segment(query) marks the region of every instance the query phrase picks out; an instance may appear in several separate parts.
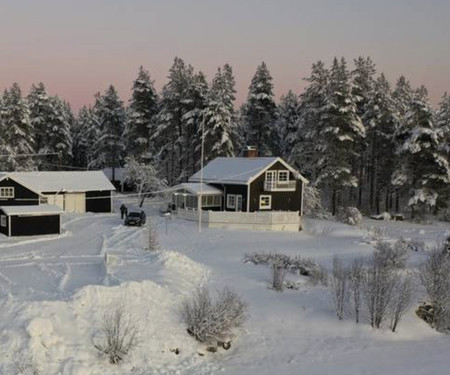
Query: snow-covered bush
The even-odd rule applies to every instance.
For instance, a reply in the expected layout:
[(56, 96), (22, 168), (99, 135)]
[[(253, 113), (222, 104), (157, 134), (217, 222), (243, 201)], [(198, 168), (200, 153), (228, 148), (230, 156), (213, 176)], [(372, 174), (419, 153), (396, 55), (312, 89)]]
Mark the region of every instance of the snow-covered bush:
[(403, 239), (399, 239), (398, 241), (393, 244), (388, 242), (382, 241), (378, 241), (375, 246), (374, 256), (379, 263), (383, 264), (387, 267), (400, 268), (405, 268), (408, 255), (408, 245)]
[(350, 271), (350, 282), (351, 296), (354, 314), (355, 322), (359, 324), (362, 308), (362, 299), (363, 285), (365, 272), (364, 265), (364, 260), (361, 258), (355, 258), (352, 264)]
[(13, 353), (14, 361), (13, 361), (15, 373), (18, 375), (41, 375), (41, 372), (35, 362), (33, 361), (32, 357), (26, 354), (21, 350), (17, 350)]
[(273, 263), (271, 266), (271, 285), (272, 289), (276, 290), (277, 291), (282, 292), (284, 288), (284, 284), (286, 272), (286, 268), (283, 264), (279, 264)]
[(365, 271), (364, 290), (364, 300), (371, 326), (375, 328), (380, 328), (382, 323), (389, 315), (389, 310), (392, 305), (393, 298), (395, 297), (395, 288), (398, 282), (398, 275), (396, 269), (391, 266), (384, 258), (374, 254), (369, 260)]
[(332, 217), (331, 213), (324, 208), (322, 204), (322, 197), (321, 192), (318, 188), (311, 185), (304, 185), (304, 207), (303, 211), (304, 215), (313, 218), (327, 220), (331, 219)]
[(157, 233), (150, 219), (148, 219), (147, 227), (148, 229), (148, 238), (146, 249), (150, 251), (154, 251), (158, 250), (159, 246), (157, 237)]
[(119, 364), (131, 351), (137, 347), (138, 343), (138, 328), (137, 323), (130, 313), (127, 312), (125, 306), (122, 304), (118, 304), (105, 311), (100, 331), (101, 331), (102, 337), (100, 342), (94, 342), (94, 347), (98, 350), (100, 354), (106, 356), (111, 364)]
[(381, 241), (385, 239), (387, 234), (387, 228), (383, 226), (372, 226), (367, 229), (368, 233), (368, 243), (373, 242), (377, 242)]
[(263, 265), (271, 267), (274, 264), (281, 265), (289, 272), (303, 276), (309, 276), (309, 281), (313, 284), (321, 284), (326, 285), (327, 281), (327, 271), (312, 259), (304, 258), (298, 255), (292, 257), (286, 254), (277, 253), (254, 252), (245, 254), (243, 261), (245, 263), (252, 263), (256, 265)]
[(391, 301), (390, 312), (390, 317), (391, 323), (390, 328), (394, 333), (400, 321), (403, 316), (411, 306), (413, 292), (412, 281), (410, 277), (407, 275), (401, 278), (399, 277), (395, 285), (394, 289), (394, 293), (393, 297)]
[(191, 297), (183, 302), (181, 313), (184, 321), (187, 327), (187, 332), (198, 341), (210, 345), (224, 345), (234, 336), (235, 330), (243, 325), (247, 318), (247, 305), (243, 299), (235, 292), (227, 288), (217, 292), (216, 298), (212, 298), (207, 288), (198, 288)]
[(337, 215), (337, 220), (343, 223), (354, 226), (359, 226), (362, 222), (363, 217), (360, 211), (355, 207), (339, 207)]
[(429, 302), (433, 312), (430, 316), (429, 322), (431, 326), (435, 328), (439, 331), (450, 331), (450, 257), (444, 252), (442, 247), (437, 247), (431, 252), (427, 261), (422, 265), (420, 275), (421, 281), (426, 290)]
[(344, 266), (342, 261), (339, 257), (334, 257), (333, 262), (333, 266), (332, 273), (330, 279), (330, 286), (336, 313), (339, 320), (343, 320), (345, 312), (347, 309), (350, 296), (350, 273), (348, 269)]
[(398, 241), (403, 243), (403, 244), (408, 250), (413, 251), (424, 251), (425, 249), (425, 243), (422, 241), (415, 239), (406, 239), (402, 237)]

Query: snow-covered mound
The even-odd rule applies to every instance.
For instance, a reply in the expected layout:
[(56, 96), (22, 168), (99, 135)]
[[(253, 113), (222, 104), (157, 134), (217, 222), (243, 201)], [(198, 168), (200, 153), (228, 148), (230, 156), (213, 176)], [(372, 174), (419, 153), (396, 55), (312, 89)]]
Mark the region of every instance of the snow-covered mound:
[[(0, 374), (15, 374), (17, 370), (17, 356), (23, 356), (23, 362), (38, 369), (43, 374), (88, 375), (147, 373), (175, 374), (191, 370), (196, 374), (210, 373), (214, 370), (206, 359), (197, 354), (198, 344), (188, 335), (179, 315), (179, 300), (165, 288), (151, 281), (127, 282), (119, 286), (109, 287), (95, 285), (82, 287), (69, 301), (42, 301), (24, 304), (11, 297), (2, 304), (2, 338), (0, 343), (2, 356), (0, 367)], [(109, 364), (108, 360), (99, 356), (92, 342), (98, 335), (105, 311), (120, 303), (125, 304), (127, 309), (136, 320), (139, 327), (139, 346), (122, 364), (115, 366)], [(179, 348), (180, 353), (176, 355), (171, 349)]]

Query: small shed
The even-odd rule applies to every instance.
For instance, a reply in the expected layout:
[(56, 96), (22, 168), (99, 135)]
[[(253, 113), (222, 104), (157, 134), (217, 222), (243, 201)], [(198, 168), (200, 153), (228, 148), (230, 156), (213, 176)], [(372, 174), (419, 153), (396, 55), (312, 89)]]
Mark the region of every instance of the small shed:
[(29, 236), (36, 235), (61, 234), (61, 215), (63, 211), (60, 207), (43, 204), (45, 205), (25, 206), (0, 206), (0, 232), (7, 236)]

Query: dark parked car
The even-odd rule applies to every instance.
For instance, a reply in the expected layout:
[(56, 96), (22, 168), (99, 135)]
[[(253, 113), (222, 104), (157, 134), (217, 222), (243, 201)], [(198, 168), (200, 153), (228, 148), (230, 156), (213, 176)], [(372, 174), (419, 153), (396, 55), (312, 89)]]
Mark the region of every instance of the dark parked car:
[(129, 212), (125, 219), (125, 225), (130, 226), (141, 226), (146, 223), (146, 215), (144, 211), (139, 211), (141, 212), (134, 211), (136, 212)]

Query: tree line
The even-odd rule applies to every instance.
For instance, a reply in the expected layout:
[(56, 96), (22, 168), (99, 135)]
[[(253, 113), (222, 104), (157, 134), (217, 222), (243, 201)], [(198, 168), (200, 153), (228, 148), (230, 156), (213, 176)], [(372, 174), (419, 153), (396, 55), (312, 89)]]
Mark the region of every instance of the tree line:
[[(333, 60), (329, 67), (320, 60), (313, 64), (303, 92), (299, 96), (289, 90), (277, 103), (274, 96), (272, 77), (266, 63), (259, 65), (251, 82), (246, 102), (237, 110), (235, 106), (235, 80), (231, 66), (226, 64), (218, 69), (210, 83), (204, 74), (179, 58), (175, 58), (165, 86), (158, 93), (148, 71), (141, 67), (133, 84), (131, 98), (126, 105), (111, 84), (104, 93), (96, 93), (93, 105), (84, 107), (74, 116), (69, 104), (57, 96), (49, 96), (43, 83), (33, 85), (28, 95), (24, 97), (18, 84), (13, 84), (0, 98), (0, 170), (58, 169), (62, 166), (93, 169), (123, 166), (126, 157), (156, 166), (162, 178), (172, 185), (186, 180), (199, 169), (202, 133), (204, 128), (205, 163), (219, 156), (238, 156), (244, 145), (256, 145), (261, 156), (281, 156), (291, 163), (320, 190), (325, 205), (335, 214), (339, 206), (354, 206), (368, 213), (387, 211), (435, 212), (446, 207), (450, 200), (450, 97), (445, 93), (437, 109), (431, 108), (426, 87), (413, 88), (407, 79), (401, 75), (393, 87), (383, 74), (377, 74), (375, 65), (370, 57), (358, 57), (351, 70), (344, 58)], [(59, 154), (35, 157), (32, 153)]]

